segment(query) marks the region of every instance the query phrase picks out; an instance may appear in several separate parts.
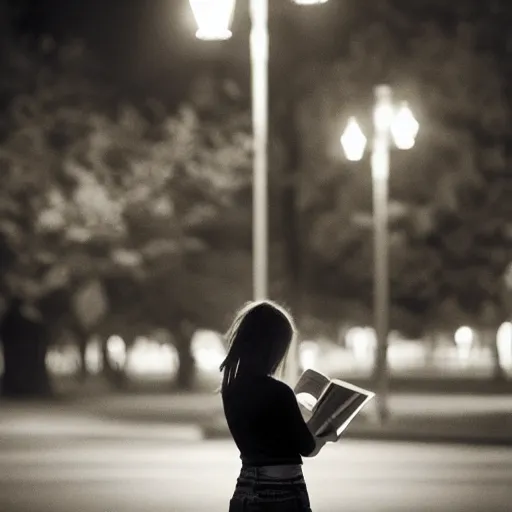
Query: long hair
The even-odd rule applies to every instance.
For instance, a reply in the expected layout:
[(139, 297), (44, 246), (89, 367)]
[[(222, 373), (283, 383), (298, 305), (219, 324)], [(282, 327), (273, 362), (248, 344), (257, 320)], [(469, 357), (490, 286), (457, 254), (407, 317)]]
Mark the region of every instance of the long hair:
[(282, 370), (289, 348), (296, 335), (296, 329), (292, 316), (284, 309), (273, 301), (266, 300), (250, 302), (239, 310), (226, 334), (228, 349), (226, 357), (219, 368), (223, 375), (222, 384), (220, 389), (223, 393), (238, 375), (250, 373), (256, 375), (274, 375)]

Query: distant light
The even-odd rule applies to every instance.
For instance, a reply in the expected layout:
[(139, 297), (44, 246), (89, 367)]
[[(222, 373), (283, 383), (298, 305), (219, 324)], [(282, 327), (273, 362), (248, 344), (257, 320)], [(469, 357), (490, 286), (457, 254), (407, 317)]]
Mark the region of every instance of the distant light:
[(366, 327), (351, 327), (346, 334), (346, 339), (347, 345), (352, 351), (356, 360), (362, 363), (369, 362), (371, 359), (373, 351), (375, 347), (376, 341), (375, 333), (374, 329)]
[(362, 159), (366, 145), (367, 140), (359, 125), (354, 117), (351, 117), (348, 122), (346, 128), (341, 137), (340, 141), (347, 159), (351, 161), (358, 161)]
[(102, 371), (103, 365), (102, 350), (101, 346), (102, 344), (100, 340), (95, 336), (87, 345), (85, 355), (85, 359), (87, 371), (92, 374), (97, 374)]
[(470, 327), (466, 326), (462, 326), (455, 332), (454, 339), (457, 346), (457, 350), (459, 357), (463, 364), (467, 364), (469, 360), (473, 344), (474, 338), (474, 332)]
[(312, 341), (303, 341), (299, 347), (299, 358), (301, 366), (304, 370), (311, 369), (315, 368), (317, 361), (319, 353), (319, 349), (318, 344)]
[(127, 354), (126, 345), (124, 341), (121, 337), (117, 335), (113, 335), (108, 338), (107, 343), (107, 350), (109, 359), (119, 368), (123, 368), (126, 362), (127, 358)]
[(176, 347), (168, 343), (164, 344), (152, 339), (142, 336), (138, 336), (134, 342), (126, 368), (126, 373), (141, 376), (146, 376), (171, 374), (175, 374), (179, 366), (179, 356)]
[(470, 327), (466, 326), (461, 326), (455, 333), (454, 337), (456, 345), (462, 345), (466, 346), (472, 344), (474, 335), (473, 331)]
[(189, 0), (192, 11), (198, 27), (196, 38), (209, 41), (218, 40), (225, 40), (231, 38), (232, 34), (230, 27), (234, 11), (235, 4), (235, 0)]
[(200, 329), (195, 332), (192, 338), (191, 345), (191, 351), (198, 366), (201, 370), (210, 371), (218, 370), (220, 365), (226, 357), (226, 350), (222, 342), (221, 336), (217, 333), (213, 331)]
[(404, 150), (410, 149), (414, 146), (416, 137), (419, 130), (419, 124), (412, 112), (406, 103), (403, 103), (394, 117), (391, 126), (391, 132), (395, 143), (398, 148)]
[(110, 355), (115, 355), (115, 356), (119, 355), (124, 354), (126, 348), (124, 340), (120, 336), (116, 335), (113, 335), (108, 338), (107, 343), (107, 349)]
[(328, 2), (328, 0), (293, 0), (295, 4), (302, 5), (316, 5), (323, 4)]
[(498, 328), (496, 341), (499, 354), (501, 362), (504, 366), (512, 367), (512, 322), (505, 322)]

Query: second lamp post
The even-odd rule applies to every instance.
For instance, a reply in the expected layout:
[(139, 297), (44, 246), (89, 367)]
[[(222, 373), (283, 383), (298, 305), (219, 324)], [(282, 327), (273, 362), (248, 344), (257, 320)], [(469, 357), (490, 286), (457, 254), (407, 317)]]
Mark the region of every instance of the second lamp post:
[[(380, 85), (375, 88), (375, 99), (373, 115), (373, 139), (371, 160), (373, 197), (374, 251), (374, 292), (373, 296), (374, 326), (377, 341), (374, 374), (377, 389), (376, 400), (380, 420), (385, 421), (388, 416), (387, 398), (388, 394), (388, 371), (387, 362), (389, 323), (388, 222), (388, 187), (391, 141), (401, 150), (413, 148), (419, 125), (405, 102), (397, 109), (393, 106), (391, 87), (384, 85)], [(354, 117), (350, 119), (345, 131), (341, 137), (341, 143), (347, 158), (352, 161), (358, 161), (363, 157), (367, 140)]]

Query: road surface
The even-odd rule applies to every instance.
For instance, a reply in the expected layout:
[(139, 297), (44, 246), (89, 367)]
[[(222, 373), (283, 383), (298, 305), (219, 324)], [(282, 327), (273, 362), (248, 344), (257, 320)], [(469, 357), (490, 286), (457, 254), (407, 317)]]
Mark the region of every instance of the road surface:
[[(226, 510), (229, 497), (232, 492), (239, 465), (237, 452), (229, 441), (202, 441), (187, 437), (154, 435), (145, 427), (136, 436), (124, 429), (119, 437), (115, 435), (115, 427), (111, 427), (103, 436), (98, 432), (88, 438), (84, 434), (69, 436), (62, 430), (51, 436), (44, 432), (9, 434), (4, 433), (0, 438), (0, 512), (214, 512)], [(304, 469), (309, 487), (314, 512), (508, 512), (512, 509), (512, 449), (501, 448), (348, 441), (328, 446), (316, 459), (306, 460)]]

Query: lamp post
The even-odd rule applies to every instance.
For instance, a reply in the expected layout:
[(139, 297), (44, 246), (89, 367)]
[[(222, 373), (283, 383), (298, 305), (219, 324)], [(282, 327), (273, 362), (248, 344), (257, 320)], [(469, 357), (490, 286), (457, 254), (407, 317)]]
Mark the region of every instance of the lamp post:
[[(249, 0), (251, 24), (250, 42), (252, 105), (252, 123), (254, 144), (253, 157), (253, 213), (252, 217), (253, 227), (253, 297), (256, 301), (268, 298), (268, 131), (268, 81), (269, 59), (268, 0)], [(232, 34), (230, 28), (235, 6), (236, 0), (189, 0), (198, 28), (195, 37), (205, 40), (225, 40), (230, 38)], [(298, 349), (294, 345), (289, 352), (287, 368), (288, 382), (293, 382), (298, 372)], [(299, 5), (312, 5), (325, 3), (329, 0), (292, 0)]]
[[(388, 181), (389, 177), (391, 138), (399, 149), (407, 150), (413, 147), (420, 126), (405, 102), (396, 110), (393, 105), (391, 88), (386, 85), (380, 85), (375, 88), (375, 100), (373, 112), (373, 139), (371, 160), (373, 197), (374, 251), (374, 289), (373, 300), (374, 326), (377, 340), (374, 370), (374, 377), (377, 388), (377, 407), (380, 420), (385, 421), (388, 416), (387, 397), (388, 393), (387, 355), (389, 324), (388, 225)], [(348, 161), (359, 161), (363, 156), (367, 141), (355, 118), (351, 118), (340, 140)]]
[[(267, 181), (268, 139), (268, 73), (269, 43), (268, 20), (268, 0), (250, 0), (250, 11), (251, 23), (250, 46), (252, 86), (252, 120), (254, 144), (253, 161), (253, 295), (255, 300), (265, 299), (268, 295), (268, 185)], [(230, 38), (232, 34), (230, 28), (233, 16), (236, 0), (189, 0), (198, 28), (195, 37), (205, 40), (225, 40)], [(329, 0), (292, 0), (298, 5), (311, 5), (325, 3)]]

